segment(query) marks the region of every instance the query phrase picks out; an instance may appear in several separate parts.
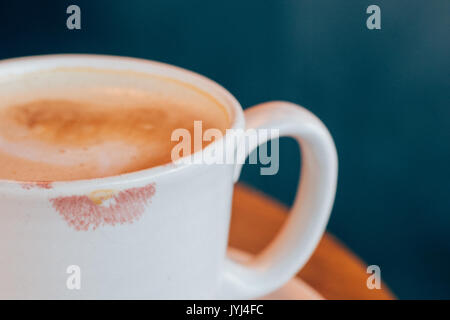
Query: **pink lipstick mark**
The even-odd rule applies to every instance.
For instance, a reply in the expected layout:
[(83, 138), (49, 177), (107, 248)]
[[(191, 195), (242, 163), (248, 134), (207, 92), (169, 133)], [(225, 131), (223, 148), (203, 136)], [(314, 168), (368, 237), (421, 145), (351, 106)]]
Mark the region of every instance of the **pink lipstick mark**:
[(38, 182), (33, 182), (21, 183), (21, 187), (24, 189), (29, 190), (36, 188), (41, 189), (52, 189), (52, 182), (50, 181), (36, 181)]
[(133, 188), (117, 192), (113, 190), (99, 190), (83, 196), (68, 196), (55, 198), (50, 200), (54, 209), (61, 215), (68, 225), (78, 231), (83, 231), (94, 230), (100, 226), (122, 224), (130, 224), (136, 221), (141, 217), (156, 191), (154, 182), (146, 186), (137, 188)]

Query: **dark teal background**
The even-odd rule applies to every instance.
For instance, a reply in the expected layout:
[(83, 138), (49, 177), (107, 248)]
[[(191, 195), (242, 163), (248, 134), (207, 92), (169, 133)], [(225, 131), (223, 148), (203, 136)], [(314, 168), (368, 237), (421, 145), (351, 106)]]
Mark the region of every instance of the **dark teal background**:
[[(323, 120), (335, 138), (340, 160), (338, 191), (329, 229), (369, 264), (380, 265), (382, 277), (400, 298), (450, 298), (450, 61), (450, 0), (408, 1), (321, 0), (261, 1), (173, 1), (0, 1), (0, 58), (50, 53), (99, 53), (139, 57), (162, 61), (196, 71), (217, 81), (232, 92), (244, 107), (269, 100), (282, 99), (304, 105)], [(281, 148), (281, 162), (278, 176), (261, 177), (257, 167), (246, 167), (242, 179), (288, 204), (292, 202), (297, 182), (299, 152), (292, 141), (283, 141)], [(66, 30), (66, 9), (69, 4), (79, 4), (82, 14), (82, 31)], [(382, 29), (371, 31), (366, 28), (366, 9), (371, 3), (381, 7)]]

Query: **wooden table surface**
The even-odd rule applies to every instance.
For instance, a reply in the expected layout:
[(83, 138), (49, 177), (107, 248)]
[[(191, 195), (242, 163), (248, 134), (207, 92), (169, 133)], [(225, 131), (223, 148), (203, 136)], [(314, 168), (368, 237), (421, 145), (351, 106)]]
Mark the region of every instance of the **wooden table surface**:
[[(371, 275), (366, 273), (366, 265), (334, 237), (328, 233), (326, 233), (309, 261), (297, 276), (316, 290), (327, 299), (393, 299), (394, 297), (384, 283), (380, 289), (369, 290), (366, 285), (367, 278)], [(239, 183), (236, 187), (233, 202), (233, 211), (230, 234), (230, 246), (252, 253), (257, 253), (265, 247), (275, 235), (287, 216), (288, 209), (267, 196)]]

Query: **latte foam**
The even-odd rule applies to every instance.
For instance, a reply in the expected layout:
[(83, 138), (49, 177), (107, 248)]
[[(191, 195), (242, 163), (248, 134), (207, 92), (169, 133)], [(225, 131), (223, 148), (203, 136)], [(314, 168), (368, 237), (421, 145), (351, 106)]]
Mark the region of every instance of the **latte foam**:
[(230, 124), (226, 109), (211, 96), (189, 85), (170, 79), (128, 72), (119, 72), (84, 69), (57, 69), (31, 74), (0, 79), (0, 179), (23, 181), (60, 181), (99, 178), (132, 172), (171, 162), (171, 150), (177, 142), (171, 141), (171, 134), (175, 129), (184, 128), (192, 132), (195, 120), (201, 120), (204, 129), (216, 128), (224, 132)]

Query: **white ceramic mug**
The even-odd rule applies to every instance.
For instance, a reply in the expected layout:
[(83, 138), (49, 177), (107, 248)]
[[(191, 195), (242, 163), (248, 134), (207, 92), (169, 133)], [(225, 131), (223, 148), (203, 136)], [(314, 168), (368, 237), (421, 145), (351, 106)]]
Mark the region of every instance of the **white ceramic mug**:
[[(286, 224), (270, 245), (260, 254), (244, 265), (233, 261), (226, 255), (233, 187), (240, 173), (241, 165), (168, 164), (133, 173), (98, 179), (63, 182), (26, 184), (12, 181), (0, 181), (0, 298), (49, 299), (172, 299), (256, 298), (275, 290), (291, 279), (307, 261), (324, 232), (334, 200), (337, 176), (337, 156), (332, 137), (319, 119), (302, 107), (286, 102), (268, 102), (244, 111), (234, 97), (222, 87), (203, 76), (166, 64), (131, 58), (89, 55), (50, 55), (0, 61), (0, 80), (12, 75), (63, 67), (87, 67), (112, 70), (127, 70), (165, 76), (190, 84), (212, 96), (228, 109), (233, 129), (256, 128), (278, 128), (281, 136), (291, 136), (300, 143), (302, 154), (301, 181), (295, 202)], [(95, 195), (105, 196), (106, 189), (118, 206), (95, 201)], [(80, 276), (75, 288), (68, 286), (72, 272)], [(79, 220), (81, 214), (96, 227), (80, 232), (87, 220)], [(202, 151), (210, 152), (211, 144)], [(110, 218), (98, 218), (99, 213)]]

